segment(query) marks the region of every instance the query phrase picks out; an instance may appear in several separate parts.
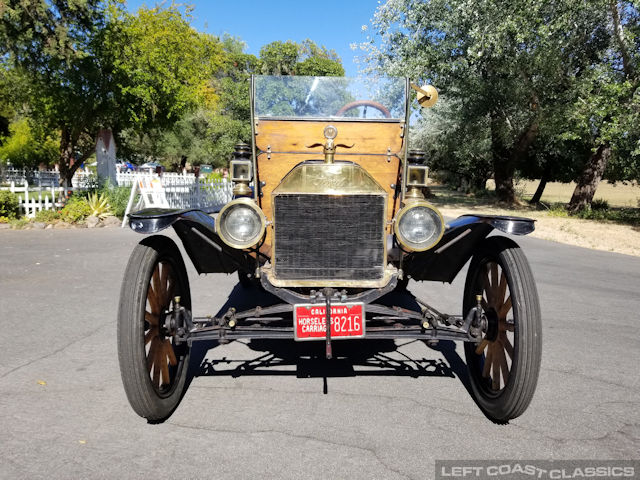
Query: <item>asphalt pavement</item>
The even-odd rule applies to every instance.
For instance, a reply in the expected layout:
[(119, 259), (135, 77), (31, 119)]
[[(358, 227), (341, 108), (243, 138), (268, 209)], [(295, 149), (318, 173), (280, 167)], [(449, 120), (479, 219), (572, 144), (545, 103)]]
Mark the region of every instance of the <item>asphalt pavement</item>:
[[(367, 479), (433, 479), (435, 459), (640, 459), (640, 258), (583, 249), (530, 238), (518, 238), (528, 257), (537, 280), (543, 315), (543, 357), (538, 389), (527, 412), (507, 425), (495, 425), (482, 414), (468, 393), (462, 345), (444, 341), (432, 349), (420, 341), (333, 343), (339, 359), (328, 362), (320, 358), (323, 346), (282, 341), (199, 345), (194, 351), (194, 376), (180, 406), (166, 422), (152, 426), (130, 409), (121, 383), (116, 350), (116, 317), (121, 279), (131, 249), (142, 237), (126, 229), (101, 229), (0, 231), (0, 479), (187, 478), (228, 479), (278, 478)], [(195, 315), (215, 314), (230, 303), (269, 301), (260, 292), (240, 288), (235, 275), (198, 276), (187, 259)], [(452, 285), (410, 283), (410, 291), (446, 313), (460, 314), (464, 277), (461, 273)]]

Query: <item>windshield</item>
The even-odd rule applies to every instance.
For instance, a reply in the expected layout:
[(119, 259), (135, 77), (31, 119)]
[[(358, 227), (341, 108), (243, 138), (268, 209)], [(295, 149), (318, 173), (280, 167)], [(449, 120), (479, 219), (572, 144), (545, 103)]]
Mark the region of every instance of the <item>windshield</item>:
[(390, 120), (404, 120), (406, 104), (406, 80), (402, 78), (362, 78), (328, 77), (278, 76), (256, 76), (254, 82), (254, 107), (256, 117), (320, 119), (370, 120), (392, 119)]

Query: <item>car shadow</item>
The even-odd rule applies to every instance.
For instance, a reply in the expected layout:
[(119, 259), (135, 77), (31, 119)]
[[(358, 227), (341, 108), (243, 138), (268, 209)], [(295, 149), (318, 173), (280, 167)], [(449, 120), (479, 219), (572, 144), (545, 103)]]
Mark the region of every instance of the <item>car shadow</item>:
[[(366, 376), (439, 377), (458, 378), (470, 394), (471, 390), (465, 363), (456, 351), (455, 341), (440, 341), (435, 346), (421, 340), (341, 340), (332, 342), (334, 359), (325, 359), (325, 342), (297, 342), (293, 340), (252, 339), (248, 341), (235, 340), (246, 345), (248, 349), (256, 353), (254, 357), (241, 359), (208, 357), (210, 350), (215, 356), (215, 348), (220, 344), (216, 341), (201, 341), (193, 343), (187, 381), (187, 387), (195, 377), (227, 376), (235, 378), (243, 376), (295, 376), (299, 378), (323, 378), (323, 393), (328, 393), (328, 378)], [(259, 288), (246, 288), (237, 283), (216, 316), (222, 316), (231, 306), (241, 311), (259, 306), (267, 306), (281, 303), (280, 299)], [(415, 310), (421, 310), (414, 297), (409, 291), (390, 293), (379, 299), (377, 303)], [(428, 348), (441, 353), (442, 357), (437, 359), (408, 355), (402, 347), (415, 342), (423, 342)]]

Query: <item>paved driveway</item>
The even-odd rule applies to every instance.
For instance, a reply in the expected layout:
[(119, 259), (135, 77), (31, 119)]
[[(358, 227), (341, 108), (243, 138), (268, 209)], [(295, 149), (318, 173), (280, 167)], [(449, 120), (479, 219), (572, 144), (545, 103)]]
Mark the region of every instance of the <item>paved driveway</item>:
[[(578, 458), (627, 459), (640, 457), (640, 334), (640, 259), (571, 247), (528, 238), (521, 239), (538, 282), (544, 320), (542, 369), (537, 393), (527, 413), (505, 426), (494, 425), (482, 415), (467, 392), (462, 347), (446, 341), (431, 349), (422, 342), (363, 342), (357, 355), (338, 341), (333, 345), (344, 358), (329, 364), (312, 356), (322, 356), (322, 346), (289, 342), (237, 342), (222, 346), (207, 345), (195, 351), (194, 378), (179, 408), (165, 424), (149, 425), (130, 410), (121, 383), (117, 361), (115, 320), (121, 279), (130, 250), (140, 237), (126, 229), (0, 231), (0, 429), (0, 479), (142, 478), (279, 478), (422, 479), (434, 477), (434, 459), (557, 459)], [(227, 302), (248, 297), (231, 275), (198, 276), (189, 264), (195, 315), (214, 314)], [(412, 293), (453, 314), (460, 311), (463, 275), (453, 285), (411, 284)], [(253, 291), (253, 301), (266, 301)]]

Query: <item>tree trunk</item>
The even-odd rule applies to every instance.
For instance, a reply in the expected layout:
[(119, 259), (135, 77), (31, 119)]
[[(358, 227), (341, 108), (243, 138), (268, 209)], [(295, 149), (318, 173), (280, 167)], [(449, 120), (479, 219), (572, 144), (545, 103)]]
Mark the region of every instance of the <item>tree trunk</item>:
[(71, 180), (75, 171), (70, 172), (73, 155), (73, 144), (71, 136), (71, 132), (67, 128), (63, 128), (61, 132), (60, 153), (59, 163), (60, 175), (59, 181), (61, 186), (71, 186)]
[(533, 118), (525, 130), (522, 131), (511, 148), (506, 147), (500, 133), (500, 123), (505, 120), (496, 113), (491, 114), (491, 130), (492, 154), (494, 173), (494, 178), (496, 186), (496, 194), (498, 201), (510, 204), (518, 203), (515, 196), (514, 181), (515, 167), (521, 159), (526, 155), (529, 148), (537, 136), (539, 127), (538, 122), (536, 117)]
[(541, 197), (547, 184), (547, 177), (546, 173), (543, 173), (542, 177), (535, 192), (533, 196), (528, 203), (533, 204), (539, 204), (540, 202)]
[(579, 178), (568, 207), (569, 212), (575, 213), (590, 206), (597, 188), (605, 170), (611, 155), (611, 148), (609, 144), (599, 145), (597, 150), (591, 156)]
[(515, 194), (513, 180), (515, 171), (514, 167), (510, 162), (511, 156), (509, 151), (500, 135), (500, 128), (501, 118), (496, 114), (492, 112), (491, 119), (491, 137), (492, 159), (494, 174), (496, 196), (499, 202), (515, 203)]
[(80, 158), (74, 158), (74, 152), (76, 149), (80, 135), (79, 133), (72, 133), (68, 128), (63, 128), (61, 133), (60, 154), (59, 164), (60, 172), (60, 186), (71, 187), (74, 174), (80, 166), (91, 154), (93, 150), (88, 152), (83, 152)]

